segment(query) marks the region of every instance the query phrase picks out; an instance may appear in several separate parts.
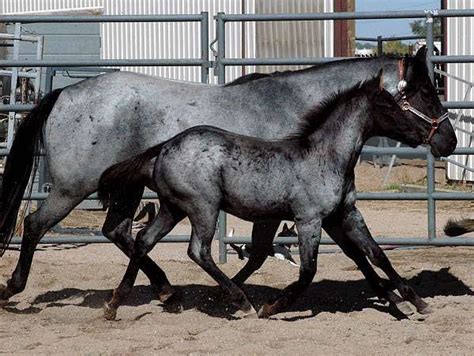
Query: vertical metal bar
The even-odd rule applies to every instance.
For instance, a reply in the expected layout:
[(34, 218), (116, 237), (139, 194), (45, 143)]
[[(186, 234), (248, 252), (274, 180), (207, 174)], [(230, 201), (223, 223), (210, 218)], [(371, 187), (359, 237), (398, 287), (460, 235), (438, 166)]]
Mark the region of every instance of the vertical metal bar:
[[(225, 23), (222, 18), (223, 12), (219, 12), (217, 15), (217, 33), (218, 49), (216, 61), (216, 65), (218, 77), (218, 84), (225, 84), (225, 65), (223, 65), (222, 60), (225, 56)], [(224, 241), (226, 236), (227, 226), (227, 220), (226, 215), (222, 210), (219, 214), (218, 226), (219, 248), (219, 263), (227, 263), (227, 252), (226, 245)]]
[[(42, 67), (37, 67), (36, 70), (35, 86), (35, 92), (34, 101), (36, 104), (39, 100), (39, 97), (41, 82)], [(36, 59), (39, 60), (43, 59), (43, 51), (44, 37), (42, 36), (38, 36), (37, 47)]]
[(216, 66), (218, 77), (218, 84), (225, 84), (225, 65), (221, 62), (225, 57), (225, 22), (222, 18), (223, 12), (219, 12), (217, 15), (217, 33), (218, 49), (216, 61), (217, 61)]
[[(16, 112), (9, 112), (8, 128), (7, 137), (7, 149), (9, 150), (11, 147), (13, 142), (16, 123)], [(13, 42), (13, 60), (18, 60), (19, 58), (20, 45), (21, 27), (21, 23), (15, 23), (15, 39)], [(16, 104), (16, 89), (18, 77), (18, 67), (12, 67), (11, 83), (10, 94), (10, 104)]]
[(202, 19), (200, 23), (201, 27), (200, 29), (201, 33), (201, 58), (204, 62), (201, 67), (201, 83), (208, 83), (209, 75), (209, 16), (208, 12), (201, 12)]
[[(427, 191), (428, 197), (427, 201), (428, 219), (428, 239), (431, 240), (436, 238), (436, 202), (432, 195), (435, 191), (435, 159), (431, 152), (428, 152), (427, 157)], [(427, 13), (426, 20), (426, 44), (427, 48), (426, 59), (426, 63), (431, 81), (434, 85), (434, 69), (432, 59), (434, 49), (433, 24), (433, 18), (431, 13)]]
[(383, 54), (383, 41), (382, 36), (377, 36), (377, 55), (380, 56)]

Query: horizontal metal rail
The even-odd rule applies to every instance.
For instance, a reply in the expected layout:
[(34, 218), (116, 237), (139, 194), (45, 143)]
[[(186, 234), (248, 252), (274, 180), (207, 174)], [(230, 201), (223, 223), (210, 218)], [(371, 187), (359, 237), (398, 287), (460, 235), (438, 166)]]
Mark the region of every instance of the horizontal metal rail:
[[(423, 39), (427, 38), (425, 36), (409, 35), (407, 36), (402, 36), (382, 37), (378, 38), (364, 37), (356, 37), (355, 40), (358, 41), (376, 42), (383, 41), (381, 42), (394, 41), (412, 40), (419, 39)], [(442, 36), (433, 36), (436, 38), (442, 38)]]
[(190, 59), (125, 59), (91, 60), (13, 60), (0, 60), (0, 66), (3, 67), (81, 67), (114, 66), (201, 66), (209, 61), (198, 58), (192, 58)]
[(60, 15), (4, 15), (0, 16), (0, 22), (13, 23), (21, 23), (25, 24), (32, 23), (98, 23), (121, 22), (198, 22), (203, 19), (203, 15), (199, 14), (192, 14), (190, 15), (97, 15), (99, 16), (91, 15), (74, 16)]
[[(474, 238), (437, 238), (433, 240), (429, 240), (425, 238), (382, 237), (374, 239), (380, 245), (416, 246), (474, 246)], [(110, 240), (101, 235), (94, 236), (74, 235), (47, 235), (41, 239), (40, 244), (80, 244), (103, 243), (110, 243)], [(190, 241), (190, 235), (169, 235), (160, 240), (160, 243), (181, 243)], [(225, 244), (234, 243), (251, 243), (251, 238), (246, 236), (236, 236), (232, 238), (228, 237), (224, 239)], [(274, 243), (294, 244), (298, 243), (297, 238), (293, 237), (276, 237)], [(321, 238), (321, 244), (326, 245), (335, 245), (334, 241), (328, 238)], [(16, 245), (21, 244), (21, 237), (14, 237), (10, 245)]]

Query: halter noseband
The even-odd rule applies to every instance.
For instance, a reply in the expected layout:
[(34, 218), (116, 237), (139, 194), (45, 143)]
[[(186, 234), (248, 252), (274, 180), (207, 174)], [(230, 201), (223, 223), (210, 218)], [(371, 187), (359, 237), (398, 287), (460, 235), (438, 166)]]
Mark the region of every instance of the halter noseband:
[(401, 106), (402, 111), (409, 111), (418, 117), (431, 125), (431, 129), (428, 135), (424, 140), (423, 143), (429, 144), (433, 136), (436, 132), (443, 121), (448, 118), (448, 112), (447, 112), (438, 118), (435, 117), (431, 118), (418, 110), (412, 106), (408, 101), (405, 91), (407, 84), (405, 77), (405, 58), (401, 58), (399, 61), (399, 81), (397, 85), (397, 89), (401, 96), (402, 101)]

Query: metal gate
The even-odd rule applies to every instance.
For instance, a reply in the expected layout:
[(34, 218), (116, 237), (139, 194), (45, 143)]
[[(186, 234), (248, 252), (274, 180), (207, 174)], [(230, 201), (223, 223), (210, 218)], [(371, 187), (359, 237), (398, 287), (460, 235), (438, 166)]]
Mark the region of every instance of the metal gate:
[[(220, 13), (215, 17), (217, 50), (214, 51), (215, 59), (211, 60), (209, 56), (209, 25), (208, 12), (195, 15), (132, 15), (82, 16), (0, 16), (0, 22), (13, 23), (79, 23), (98, 22), (102, 23), (143, 22), (196, 22), (200, 23), (201, 58), (166, 59), (72, 60), (0, 60), (0, 67), (96, 67), (119, 66), (196, 66), (201, 68), (201, 82), (209, 83), (209, 69), (214, 68), (217, 74), (219, 84), (225, 83), (225, 68), (233, 66), (300, 65), (307, 65), (328, 62), (339, 58), (227, 58), (225, 54), (226, 44), (226, 24), (233, 22), (288, 21), (311, 21), (413, 18), (424, 18), (426, 22), (427, 64), (431, 78), (434, 79), (434, 63), (474, 63), (474, 55), (456, 56), (433, 56), (433, 17), (474, 17), (474, 10), (418, 10), (416, 11), (324, 13), (285, 14), (240, 14), (236, 15)], [(426, 201), (428, 219), (427, 238), (401, 238), (385, 237), (376, 239), (377, 243), (395, 245), (474, 246), (474, 238), (436, 238), (436, 200), (474, 200), (474, 193), (460, 192), (436, 192), (434, 177), (434, 156), (425, 148), (385, 147), (364, 147), (362, 152), (367, 154), (404, 156), (416, 154), (426, 156), (427, 164), (427, 191), (423, 193), (403, 193), (373, 192), (359, 193), (356, 197), (360, 200), (411, 200)], [(226, 237), (226, 216), (221, 212), (219, 220), (219, 250), (220, 262), (225, 262), (227, 253), (226, 244), (231, 243), (250, 243), (250, 237)], [(46, 237), (42, 239), (41, 243), (86, 243), (109, 242), (103, 237)], [(456, 101), (443, 103), (444, 107), (453, 109), (474, 108), (474, 101)], [(0, 112), (30, 111), (31, 106), (17, 105), (0, 105)], [(182, 242), (189, 241), (189, 236), (175, 236), (164, 237), (163, 242)], [(474, 147), (456, 148), (455, 154), (465, 155), (474, 153)], [(46, 194), (34, 193), (31, 200), (40, 200), (46, 198)], [(296, 243), (296, 238), (279, 238), (274, 241)], [(8, 149), (0, 149), (0, 155), (8, 155)], [(322, 244), (332, 244), (333, 240), (323, 239)], [(21, 241), (19, 237), (14, 237), (13, 244)], [(144, 198), (156, 198), (152, 193)], [(93, 194), (89, 199), (97, 199)]]

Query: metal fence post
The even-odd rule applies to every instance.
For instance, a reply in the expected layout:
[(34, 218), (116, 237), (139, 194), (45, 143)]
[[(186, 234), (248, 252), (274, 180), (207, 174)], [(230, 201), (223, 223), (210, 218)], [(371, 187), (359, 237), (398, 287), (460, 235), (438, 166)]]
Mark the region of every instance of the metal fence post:
[(383, 54), (383, 43), (382, 36), (377, 36), (377, 55), (380, 56)]
[[(16, 128), (16, 112), (9, 112), (8, 120), (7, 143), (7, 149), (11, 149), (14, 137), (14, 132)], [(13, 59), (18, 61), (19, 57), (20, 49), (21, 41), (20, 43), (21, 31), (21, 23), (15, 23), (15, 35), (13, 43)], [(18, 78), (18, 74), (19, 68), (14, 66), (12, 69), (11, 81), (10, 94), (10, 104), (16, 104), (16, 91)]]
[[(436, 202), (432, 195), (435, 191), (435, 160), (430, 150), (427, 154), (427, 191), (428, 197), (427, 201), (428, 219), (428, 239), (431, 240), (436, 238)], [(434, 49), (433, 24), (433, 17), (431, 12), (427, 12), (426, 17), (426, 47), (427, 45), (426, 63), (431, 81), (434, 83), (434, 70), (432, 58)]]
[(201, 66), (201, 82), (207, 84), (209, 76), (209, 16), (208, 12), (201, 12), (202, 19), (200, 23), (201, 41), (201, 58), (203, 62)]
[[(222, 59), (225, 58), (225, 22), (222, 17), (223, 12), (219, 12), (216, 17), (217, 21), (217, 33), (218, 49), (216, 61), (216, 65), (218, 77), (218, 84), (225, 84), (225, 65), (223, 64)], [(225, 212), (221, 211), (219, 214), (218, 225), (219, 251), (219, 263), (227, 263), (227, 253), (226, 244), (223, 240), (226, 238), (227, 224), (227, 218)]]

